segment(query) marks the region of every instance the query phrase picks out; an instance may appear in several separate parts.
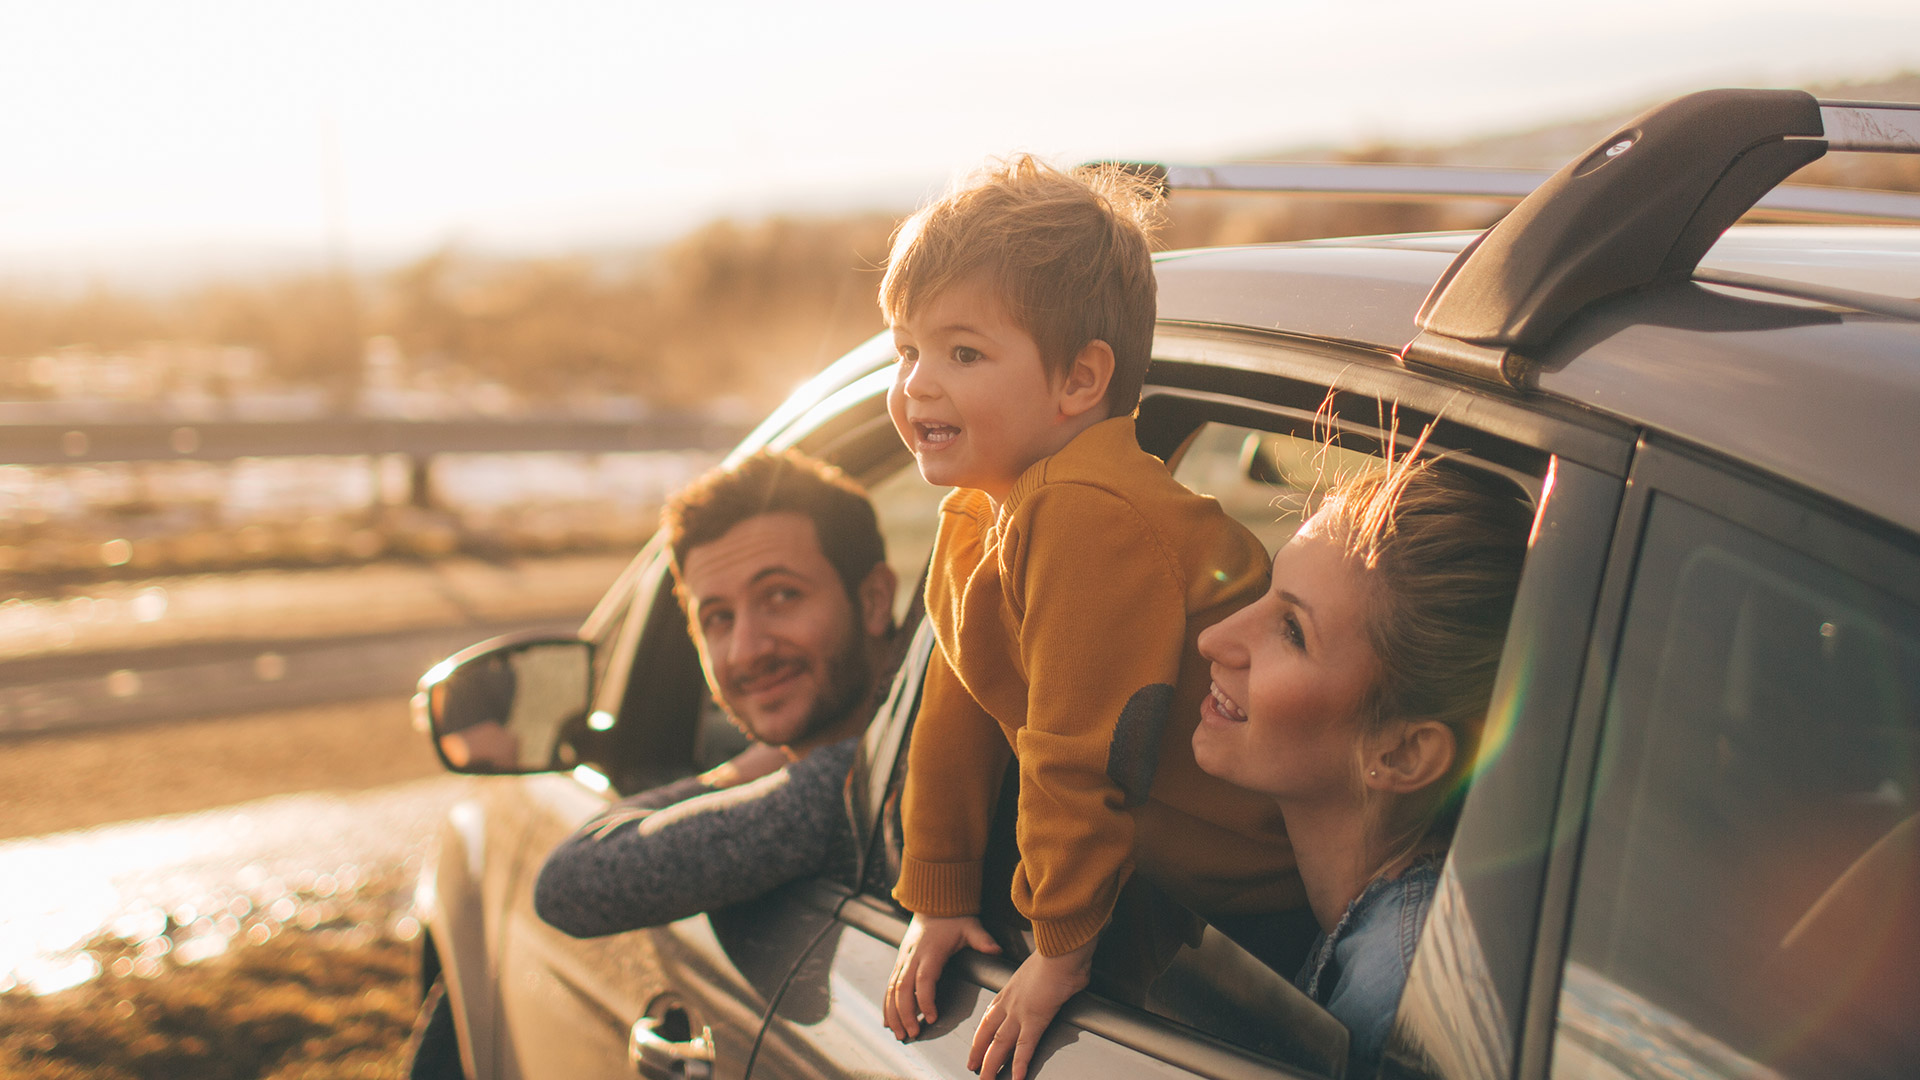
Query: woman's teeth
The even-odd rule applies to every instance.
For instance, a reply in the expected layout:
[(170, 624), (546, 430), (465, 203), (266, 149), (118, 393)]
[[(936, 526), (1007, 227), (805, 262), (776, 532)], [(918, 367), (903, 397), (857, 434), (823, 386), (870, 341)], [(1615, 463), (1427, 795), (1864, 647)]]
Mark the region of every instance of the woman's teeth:
[(1247, 717), (1242, 709), (1222, 692), (1215, 683), (1210, 689), (1210, 695), (1217, 709), (1229, 719), (1237, 721), (1244, 721)]

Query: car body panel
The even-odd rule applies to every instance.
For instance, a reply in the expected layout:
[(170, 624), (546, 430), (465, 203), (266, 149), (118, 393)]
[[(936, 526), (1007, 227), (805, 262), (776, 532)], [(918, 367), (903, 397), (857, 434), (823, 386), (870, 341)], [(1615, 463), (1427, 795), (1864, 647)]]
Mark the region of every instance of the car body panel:
[(1715, 451), (1909, 529), (1920, 528), (1920, 454), (1914, 453), (1915, 418), (1920, 416), (1920, 322), (1785, 304), (1684, 283), (1601, 304), (1576, 319), (1541, 358), (1539, 389)]

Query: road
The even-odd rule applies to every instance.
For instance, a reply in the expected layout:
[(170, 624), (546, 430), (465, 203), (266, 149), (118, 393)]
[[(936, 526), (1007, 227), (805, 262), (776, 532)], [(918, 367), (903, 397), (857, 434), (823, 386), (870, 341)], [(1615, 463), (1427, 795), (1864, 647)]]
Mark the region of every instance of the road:
[(624, 566), (624, 556), (590, 555), (490, 563), (468, 558), (295, 571), (272, 570), (104, 584), (83, 594), (0, 603), (0, 739), (50, 731), (215, 716), (406, 693), (423, 670), (448, 653), (495, 634), (532, 627), (566, 633), (575, 627)]
[(88, 976), (90, 959), (73, 949), (100, 932), (143, 940), (164, 923), (171, 939), (215, 951), (283, 909), (289, 920), (351, 907), (369, 919), (399, 918), (414, 858), (433, 825), (470, 781), (445, 774), (426, 739), (411, 728), (405, 701), (419, 672), (446, 653), (499, 631), (530, 626), (573, 627), (618, 574), (625, 557), (590, 556), (493, 564), (471, 560), (183, 578), (102, 586), (86, 595), (0, 603), (0, 985), (50, 990)]

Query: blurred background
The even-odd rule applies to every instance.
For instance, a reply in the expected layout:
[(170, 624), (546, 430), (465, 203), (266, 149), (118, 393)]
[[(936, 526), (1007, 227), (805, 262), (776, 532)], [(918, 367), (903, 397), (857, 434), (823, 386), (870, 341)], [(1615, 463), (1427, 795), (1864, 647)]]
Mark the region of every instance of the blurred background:
[[(574, 625), (650, 533), (661, 497), (704, 468), (802, 379), (883, 326), (873, 299), (893, 224), (986, 157), (1028, 150), (1053, 160), (1430, 162), (1556, 168), (1640, 107), (1708, 85), (1800, 86), (1827, 96), (1920, 101), (1920, 13), (1909, 0), (1626, 0), (1597, 4), (1227, 1), (1182, 11), (1143, 2), (764, 5), (337, 3), (0, 3), (0, 543), (0, 1074), (303, 1076), (313, 1060), (393, 1076), (407, 1023), (408, 861), (456, 789), (405, 717), (405, 694), (425, 665), (475, 639), (514, 628)], [(1488, 225), (1501, 207), (1183, 194), (1170, 201), (1165, 247)], [(197, 1036), (154, 1040), (181, 1000), (259, 1002), (234, 988), (276, 976), (309, 988), (272, 1020), (300, 1037), (229, 1039), (236, 1015), (214, 1008)], [(1797, 181), (1920, 191), (1920, 158), (1816, 162)]]

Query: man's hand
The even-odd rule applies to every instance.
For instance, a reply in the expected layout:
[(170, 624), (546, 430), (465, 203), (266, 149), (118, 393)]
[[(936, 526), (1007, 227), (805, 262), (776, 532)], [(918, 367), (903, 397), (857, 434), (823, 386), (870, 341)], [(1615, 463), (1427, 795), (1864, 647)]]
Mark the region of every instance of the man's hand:
[(755, 741), (733, 758), (708, 771), (702, 778), (708, 785), (716, 789), (729, 788), (750, 782), (784, 767), (793, 760), (783, 748)]
[(1089, 983), (1091, 960), (1098, 939), (1068, 953), (1051, 958), (1035, 952), (1022, 964), (990, 1005), (973, 1039), (967, 1066), (984, 1078), (994, 1078), (1010, 1060), (1012, 1080), (1024, 1080), (1041, 1036), (1065, 1002)]
[(977, 918), (970, 916), (943, 918), (915, 914), (903, 939), (883, 1003), (885, 1024), (901, 1042), (920, 1035), (922, 1022), (937, 1022), (935, 1000), (938, 978), (951, 956), (965, 946), (983, 953), (996, 954), (1002, 951)]

